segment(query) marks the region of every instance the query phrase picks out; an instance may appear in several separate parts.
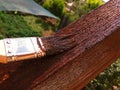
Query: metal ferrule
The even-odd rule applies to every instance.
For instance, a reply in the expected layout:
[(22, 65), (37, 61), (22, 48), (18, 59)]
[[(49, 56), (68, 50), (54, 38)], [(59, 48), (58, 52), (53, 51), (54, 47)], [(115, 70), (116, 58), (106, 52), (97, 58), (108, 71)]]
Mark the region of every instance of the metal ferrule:
[(7, 62), (16, 61), (27, 59), (37, 58), (39, 57), (43, 57), (45, 55), (45, 51), (42, 50), (45, 49), (42, 42), (41, 38), (33, 37), (28, 37), (26, 38), (11, 38), (3, 39), (5, 47), (6, 54), (7, 58)]

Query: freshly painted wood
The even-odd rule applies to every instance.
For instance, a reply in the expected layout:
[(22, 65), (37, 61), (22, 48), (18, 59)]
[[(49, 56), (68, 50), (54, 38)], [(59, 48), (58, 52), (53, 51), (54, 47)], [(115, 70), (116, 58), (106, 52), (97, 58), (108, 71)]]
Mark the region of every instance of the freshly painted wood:
[[(79, 90), (83, 87), (92, 79), (96, 77), (99, 73), (105, 69), (117, 59), (120, 55), (120, 4), (120, 0), (111, 0), (111, 1), (89, 13), (73, 23), (56, 33), (55, 37), (61, 38), (59, 40), (63, 40), (60, 45), (61, 46), (65, 45), (66, 40), (73, 40), (73, 43), (75, 43), (75, 46), (68, 50), (63, 52), (59, 50), (66, 49), (63, 47), (58, 48), (55, 52), (59, 51), (63, 53), (54, 53), (54, 48), (54, 47), (51, 49), (47, 49), (52, 52), (53, 49), (53, 54), (49, 56), (42, 58), (43, 59), (24, 61), (18, 62), (6, 64), (7, 65), (0, 64), (0, 89), (2, 90), (6, 90), (9, 88), (12, 90), (32, 90), (30, 89), (39, 90), (70, 90)], [(59, 44), (55, 43), (54, 41), (58, 40), (58, 39), (50, 39), (50, 43), (52, 41), (53, 46), (47, 43), (49, 42), (43, 43), (49, 46), (50, 45), (51, 46), (59, 47)]]
[[(97, 76), (99, 75), (99, 73), (106, 69), (109, 66), (114, 62), (120, 57), (120, 30), (117, 30), (108, 37), (102, 41), (91, 48), (87, 50), (81, 54), (75, 59), (68, 63), (52, 75), (38, 85), (39, 86), (34, 87), (34, 90), (81, 90), (86, 84)], [(42, 79), (38, 79), (37, 81), (41, 80)]]

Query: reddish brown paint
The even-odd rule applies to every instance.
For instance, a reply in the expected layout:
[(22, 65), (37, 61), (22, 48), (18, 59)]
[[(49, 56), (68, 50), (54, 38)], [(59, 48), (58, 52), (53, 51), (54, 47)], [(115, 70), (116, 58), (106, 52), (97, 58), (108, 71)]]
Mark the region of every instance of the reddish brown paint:
[[(59, 46), (61, 47), (57, 49), (52, 48), (47, 50), (51, 52), (53, 50), (53, 55), (42, 58), (43, 59), (24, 61), (11, 63), (4, 65), (5, 64), (0, 64), (0, 89), (3, 90), (8, 90), (8, 88), (12, 90), (27, 90), (27, 89), (44, 90), (48, 89), (54, 90), (59, 89), (57, 90), (69, 89), (73, 90), (78, 89), (78, 90), (85, 86), (88, 82), (96, 76), (107, 67), (117, 59), (120, 55), (120, 48), (119, 50), (120, 45), (119, 40), (120, 42), (120, 33), (119, 29), (120, 25), (120, 0), (111, 0), (111, 1), (104, 5), (91, 12), (85, 16), (84, 16), (75, 22), (61, 30), (61, 31), (55, 34), (54, 38), (50, 39), (49, 44), (45, 40), (46, 45), (50, 46), (55, 45), (55, 48)], [(64, 43), (68, 42), (67, 45), (69, 45), (68, 43), (72, 43), (68, 40), (72, 40), (73, 46), (71, 49), (62, 53), (56, 54), (57, 51), (63, 52), (59, 50), (65, 49), (64, 47), (62, 48), (61, 46), (66, 45)], [(63, 44), (59, 44), (53, 42), (59, 40), (57, 39), (62, 40)]]

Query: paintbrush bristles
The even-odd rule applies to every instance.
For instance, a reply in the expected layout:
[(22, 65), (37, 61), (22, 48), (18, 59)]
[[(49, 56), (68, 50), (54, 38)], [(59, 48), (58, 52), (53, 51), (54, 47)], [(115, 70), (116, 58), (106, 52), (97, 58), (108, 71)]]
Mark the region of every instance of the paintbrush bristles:
[(76, 46), (76, 41), (75, 43), (74, 35), (67, 35), (63, 36), (57, 36), (45, 37), (41, 38), (43, 42), (44, 46), (46, 49), (46, 54), (49, 55), (57, 54), (63, 52), (72, 48)]

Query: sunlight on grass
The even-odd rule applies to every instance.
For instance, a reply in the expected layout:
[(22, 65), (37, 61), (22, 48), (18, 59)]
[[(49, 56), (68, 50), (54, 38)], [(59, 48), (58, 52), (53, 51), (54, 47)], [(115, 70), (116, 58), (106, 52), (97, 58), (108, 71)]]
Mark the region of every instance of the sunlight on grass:
[(53, 26), (52, 26), (48, 23), (44, 22), (46, 21), (42, 19), (43, 18), (32, 16), (24, 16), (24, 19), (31, 28), (32, 26), (32, 29), (38, 32), (42, 33), (43, 36), (46, 31), (48, 33), (49, 31), (51, 35), (52, 31), (54, 34), (54, 30)]

